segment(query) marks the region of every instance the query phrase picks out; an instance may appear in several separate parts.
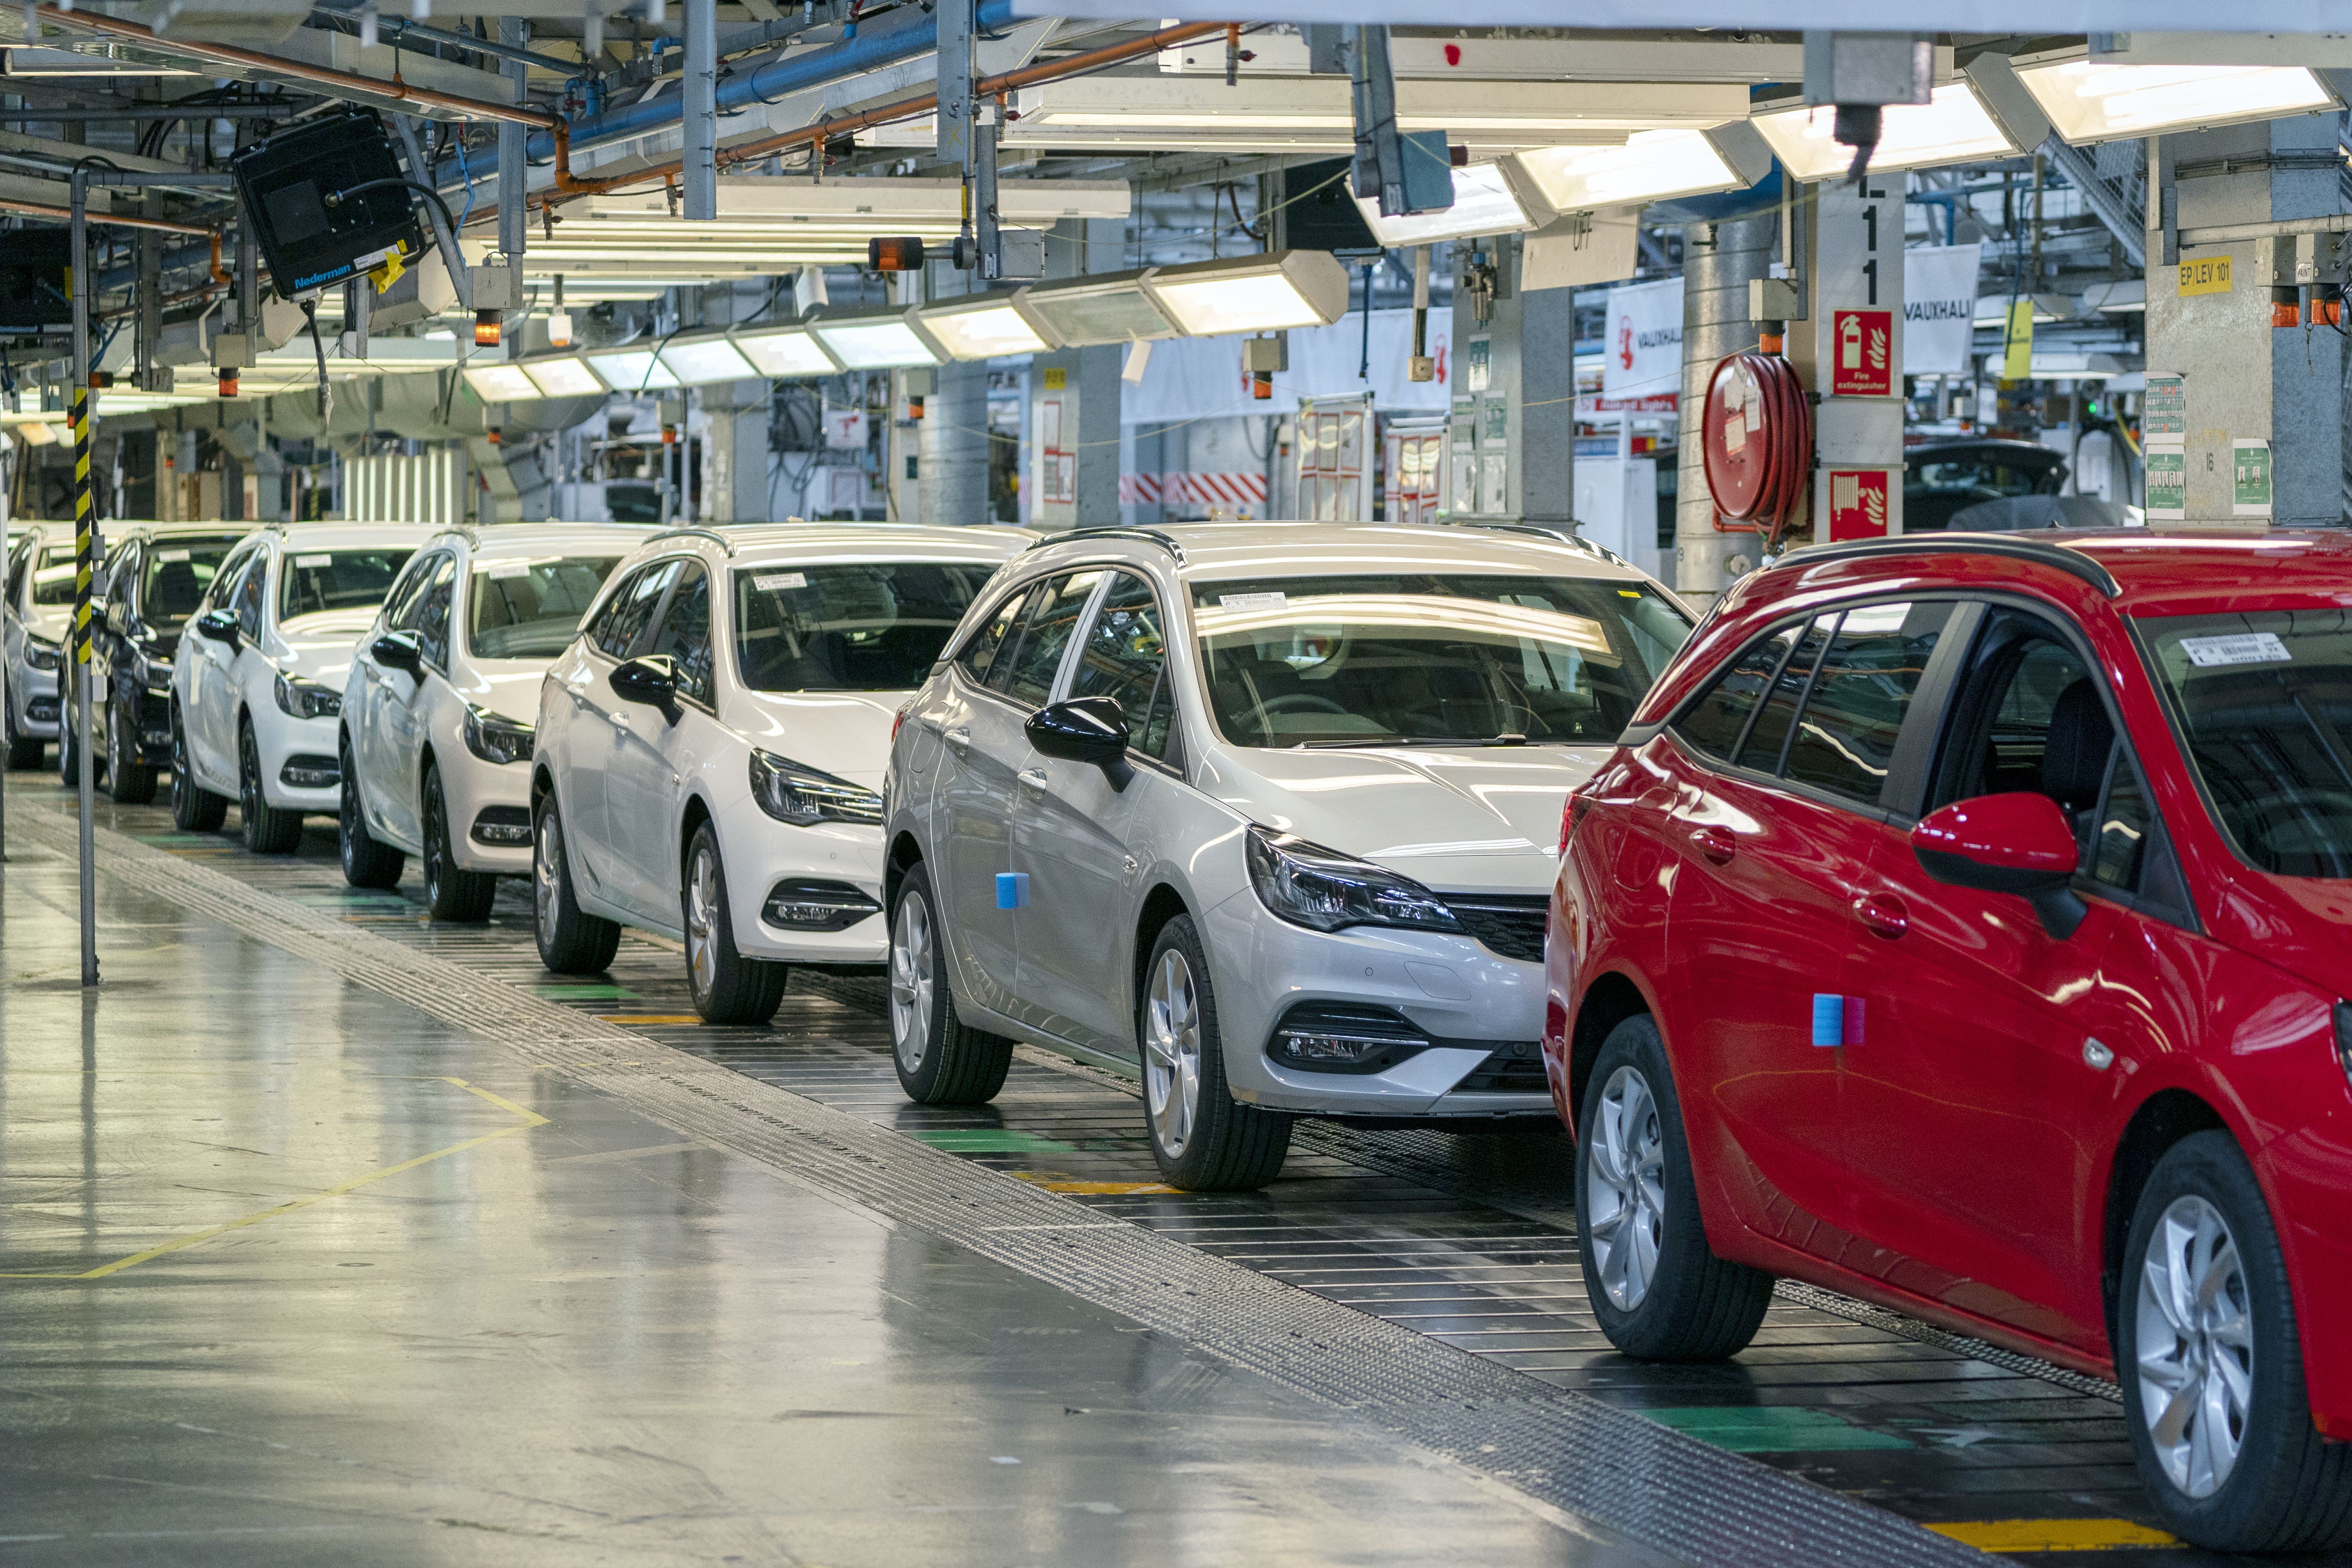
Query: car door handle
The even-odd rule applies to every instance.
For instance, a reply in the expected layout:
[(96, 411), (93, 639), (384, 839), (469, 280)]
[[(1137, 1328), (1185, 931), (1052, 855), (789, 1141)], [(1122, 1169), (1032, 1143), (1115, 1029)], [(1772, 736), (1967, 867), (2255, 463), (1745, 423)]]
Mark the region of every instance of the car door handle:
[(1880, 892), (1864, 895), (1855, 900), (1853, 909), (1863, 924), (1874, 935), (1889, 940), (1901, 938), (1908, 930), (1908, 906), (1896, 895)]
[(961, 726), (944, 732), (943, 741), (947, 747), (961, 760), (968, 756), (971, 740), (971, 730)]
[(1019, 782), (1024, 785), (1041, 790), (1046, 786), (1049, 781), (1049, 775), (1044, 768), (1031, 768), (1023, 771), (1017, 775)]
[(1733, 834), (1725, 828), (1711, 825), (1696, 828), (1691, 835), (1692, 842), (1706, 858), (1717, 865), (1727, 864), (1737, 853), (1737, 841)]

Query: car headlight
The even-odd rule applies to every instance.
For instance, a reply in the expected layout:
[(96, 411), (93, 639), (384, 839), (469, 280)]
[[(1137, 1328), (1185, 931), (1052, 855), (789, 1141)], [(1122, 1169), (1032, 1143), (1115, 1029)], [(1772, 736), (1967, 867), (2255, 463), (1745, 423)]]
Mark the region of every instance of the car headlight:
[(173, 677), (173, 663), (170, 656), (154, 650), (133, 648), (131, 660), (133, 676), (154, 693), (162, 694), (167, 691)]
[(341, 695), (333, 689), (302, 677), (278, 672), (274, 682), (275, 700), (281, 710), (299, 719), (308, 720), (340, 715)]
[(29, 669), (43, 671), (55, 671), (60, 667), (61, 650), (59, 645), (27, 636), (24, 647), (25, 662)]
[(799, 826), (825, 820), (877, 824), (883, 822), (882, 801), (878, 793), (755, 748), (750, 754), (750, 780), (752, 795), (762, 809), (772, 817)]
[(464, 740), (469, 751), (482, 760), (498, 765), (528, 760), (533, 752), (535, 728), (503, 717), (476, 704), (467, 703), (463, 726)]
[(1251, 880), (1262, 903), (1280, 919), (1315, 930), (1329, 931), (1357, 925), (1378, 925), (1461, 932), (1463, 927), (1441, 898), (1417, 882), (1370, 863), (1259, 826), (1249, 827), (1245, 849)]

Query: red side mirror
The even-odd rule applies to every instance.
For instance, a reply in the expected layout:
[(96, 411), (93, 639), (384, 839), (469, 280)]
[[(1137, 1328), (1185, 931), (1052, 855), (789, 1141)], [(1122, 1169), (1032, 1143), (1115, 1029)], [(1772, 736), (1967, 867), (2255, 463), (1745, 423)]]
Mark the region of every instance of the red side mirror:
[(2048, 934), (2061, 941), (2071, 935), (2087, 910), (2069, 885), (2080, 861), (2074, 826), (2055, 802), (2040, 793), (2013, 793), (1970, 798), (1944, 806), (1918, 823), (1910, 836), (1915, 853), (1926, 872), (1940, 883), (2024, 897), (2033, 904)]

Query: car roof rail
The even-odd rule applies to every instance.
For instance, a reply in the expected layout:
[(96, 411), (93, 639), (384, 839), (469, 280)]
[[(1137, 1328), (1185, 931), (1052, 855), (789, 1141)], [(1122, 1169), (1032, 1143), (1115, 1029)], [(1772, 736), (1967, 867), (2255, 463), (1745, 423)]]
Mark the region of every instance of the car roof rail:
[(1184, 564), (1185, 556), (1181, 546), (1172, 536), (1159, 529), (1137, 525), (1114, 525), (1098, 527), (1079, 527), (1046, 535), (1033, 542), (1027, 549), (1033, 550), (1087, 538), (1115, 538), (1141, 539), (1157, 544), (1170, 552), (1179, 565)]
[(468, 545), (478, 548), (480, 542), (478, 532), (475, 525), (468, 523), (452, 523), (441, 526), (427, 541), (428, 545), (433, 540), (447, 535), (454, 535), (463, 538)]
[(1452, 526), (1475, 528), (1487, 531), (1523, 533), (1574, 548), (1582, 552), (1631, 570), (1639, 570), (1633, 563), (1604, 545), (1572, 531), (1573, 524), (1547, 525), (1516, 521), (1467, 521)]
[(2104, 565), (2085, 552), (2054, 542), (1987, 534), (1958, 533), (1901, 536), (1805, 546), (1790, 552), (1775, 569), (1791, 566), (1805, 567), (1838, 561), (1913, 553), (1951, 553), (1995, 556), (2052, 567), (2085, 582), (2109, 599), (2121, 596), (2122, 587)]
[(732, 558), (738, 551), (734, 542), (724, 534), (710, 529), (695, 526), (681, 526), (671, 528), (652, 535), (644, 542), (650, 543), (677, 538), (694, 537), (708, 540), (720, 546), (728, 557)]

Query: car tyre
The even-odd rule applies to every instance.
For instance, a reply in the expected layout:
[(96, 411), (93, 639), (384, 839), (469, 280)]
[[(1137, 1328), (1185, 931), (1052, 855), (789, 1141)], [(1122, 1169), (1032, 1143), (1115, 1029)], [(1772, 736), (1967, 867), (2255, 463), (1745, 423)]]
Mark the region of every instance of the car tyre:
[(61, 787), (78, 788), (80, 757), (75, 704), (69, 700), (61, 700), (57, 751), (58, 777)]
[(2225, 1552), (2315, 1552), (2352, 1545), (2352, 1447), (2325, 1442), (2311, 1420), (2294, 1304), (2283, 1252), (2255, 1176), (2232, 1135), (2217, 1129), (2183, 1138), (2158, 1161), (2137, 1201), (2126, 1246), (2116, 1343), (2135, 1458), (2168, 1531), (2202, 1547)]
[(1606, 1037), (1591, 1074), (1578, 1126), (1575, 1191), (1581, 1267), (1591, 1303), (1605, 1336), (1622, 1353), (1645, 1361), (1712, 1362), (1736, 1354), (1751, 1342), (1770, 1303), (1773, 1276), (1715, 1256), (1705, 1233), (1676, 1093), (1661, 1036), (1646, 1015), (1624, 1019)]
[(554, 973), (593, 974), (608, 970), (618, 947), (620, 926), (580, 909), (570, 875), (565, 837), (555, 798), (551, 793), (534, 803), (533, 879), (535, 939), (543, 965)]
[(908, 868), (893, 900), (888, 963), (889, 1008), (895, 1068), (903, 1090), (910, 1100), (921, 1104), (975, 1104), (989, 1101), (1001, 1090), (1011, 1063), (1013, 1043), (1009, 1037), (975, 1028), (960, 1019), (950, 981), (936, 898), (925, 866), (919, 861)]
[(698, 826), (688, 847), (680, 893), (687, 966), (692, 1000), (698, 1013), (706, 1022), (726, 1025), (765, 1025), (774, 1016), (789, 982), (788, 965), (745, 957), (736, 945), (725, 873), (714, 826), (707, 820)]
[(457, 864), (451, 839), (445, 788), (436, 766), (426, 766), (422, 791), (423, 867), (429, 917), (435, 920), (461, 923), (482, 923), (489, 919), (496, 890), (496, 875), (468, 871)]
[(223, 825), (228, 804), (227, 798), (205, 789), (196, 780), (192, 769), (180, 709), (175, 702), (171, 714), (172, 747), (172, 776), (170, 796), (174, 825), (183, 831), (195, 833), (218, 831)]
[(261, 766), (256, 738), (250, 721), (239, 722), (239, 801), (244, 843), (249, 851), (258, 854), (291, 854), (300, 841), (302, 813), (269, 807), (263, 794)]
[(0, 725), (5, 725), (5, 765), (8, 771), (24, 771), (38, 767), (43, 759), (46, 742), (39, 738), (19, 734), (16, 723), (13, 703), (0, 710)]
[(1144, 994), (1138, 1014), (1139, 1056), (1144, 1076), (1146, 1120), (1153, 1154), (1165, 1183), (1187, 1191), (1245, 1191), (1264, 1187), (1278, 1175), (1287, 1154), (1293, 1118), (1238, 1102), (1230, 1094), (1209, 966), (1191, 917), (1180, 914), (1160, 928), (1144, 970)]
[(348, 734), (338, 738), (341, 786), (338, 816), (338, 848), (343, 874), (349, 886), (365, 889), (388, 889), (397, 885), (404, 867), (405, 853), (374, 838), (366, 826)]
[(136, 713), (127, 710), (124, 702), (110, 703), (107, 742), (106, 781), (110, 795), (118, 805), (144, 805), (152, 803), (157, 792), (157, 771), (139, 761), (140, 733)]

